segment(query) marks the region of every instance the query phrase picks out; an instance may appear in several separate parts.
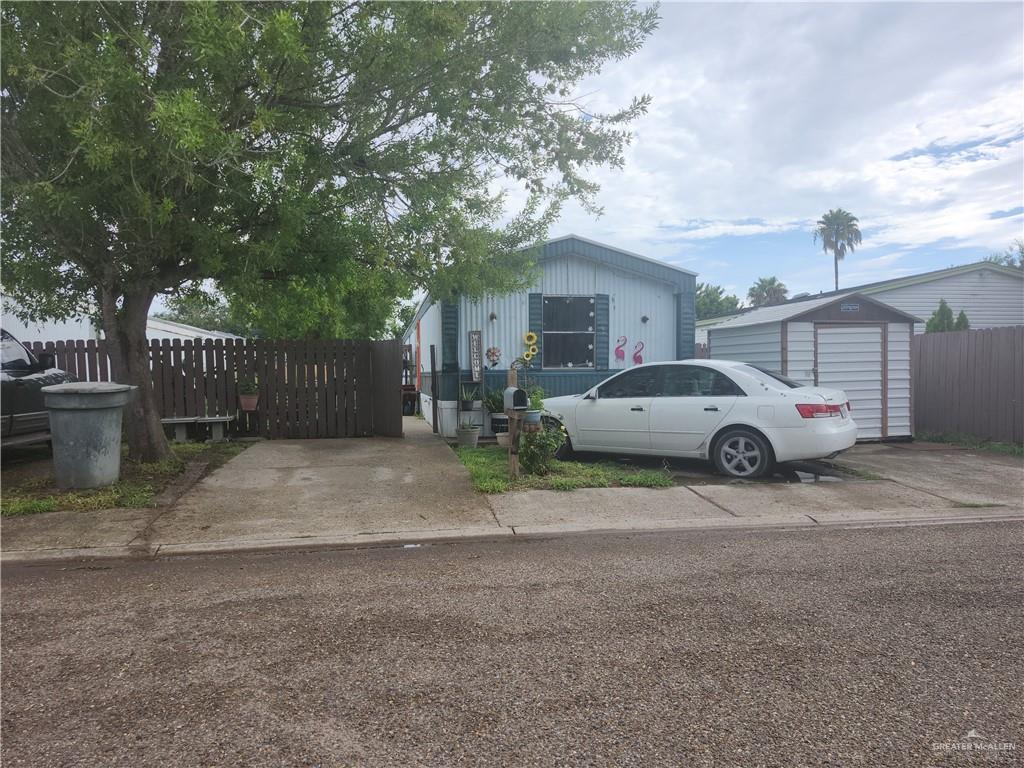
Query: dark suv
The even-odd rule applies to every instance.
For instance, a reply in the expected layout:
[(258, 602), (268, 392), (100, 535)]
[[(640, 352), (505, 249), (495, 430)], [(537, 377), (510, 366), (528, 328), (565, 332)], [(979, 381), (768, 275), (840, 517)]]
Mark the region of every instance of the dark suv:
[(2, 427), (2, 442), (4, 447), (48, 441), (50, 437), (48, 412), (45, 407), (42, 387), (76, 380), (74, 376), (56, 368), (54, 356), (48, 352), (36, 356), (6, 331), (0, 330), (0, 423)]

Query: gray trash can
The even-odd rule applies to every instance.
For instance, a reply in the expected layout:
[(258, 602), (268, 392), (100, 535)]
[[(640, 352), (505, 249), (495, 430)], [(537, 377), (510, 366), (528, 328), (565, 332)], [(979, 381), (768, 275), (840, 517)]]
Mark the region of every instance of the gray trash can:
[(122, 411), (137, 387), (110, 382), (77, 382), (42, 387), (46, 406), (49, 412), (55, 474), (58, 487), (64, 489), (95, 488), (110, 485), (118, 480), (120, 471)]

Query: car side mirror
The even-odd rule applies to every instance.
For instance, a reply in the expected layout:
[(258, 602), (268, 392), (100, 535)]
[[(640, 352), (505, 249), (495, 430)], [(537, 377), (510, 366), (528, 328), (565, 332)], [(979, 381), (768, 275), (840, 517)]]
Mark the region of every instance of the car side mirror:
[(54, 354), (49, 352), (41, 352), (36, 355), (40, 370), (48, 370), (56, 367), (56, 359)]
[(585, 400), (598, 400), (598, 390), (594, 389), (587, 393), (584, 397)]

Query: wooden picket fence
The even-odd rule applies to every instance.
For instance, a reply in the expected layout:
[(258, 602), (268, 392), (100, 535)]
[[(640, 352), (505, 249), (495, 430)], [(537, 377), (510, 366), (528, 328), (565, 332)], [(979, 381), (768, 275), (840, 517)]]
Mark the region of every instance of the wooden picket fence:
[(934, 433), (971, 435), (980, 439), (1018, 443), (1024, 442), (1024, 326), (926, 334), (914, 336), (911, 350), (914, 422), (915, 434)]
[[(237, 434), (261, 435), (268, 438), (316, 438), (402, 435), (401, 391), (402, 348), (399, 340), (377, 342), (364, 340), (190, 340), (151, 340), (150, 345), (152, 383), (161, 418), (237, 415), (230, 429)], [(56, 365), (84, 381), (109, 381), (111, 374), (105, 341), (71, 340), (30, 344), (32, 351), (54, 353)], [(238, 409), (237, 382), (246, 379), (254, 380), (260, 389), (257, 410), (248, 414)]]

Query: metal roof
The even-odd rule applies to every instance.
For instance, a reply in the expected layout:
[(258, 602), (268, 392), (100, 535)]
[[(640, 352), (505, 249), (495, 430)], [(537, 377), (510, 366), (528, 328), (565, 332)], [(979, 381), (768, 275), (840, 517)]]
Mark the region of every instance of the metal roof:
[(739, 316), (735, 316), (709, 328), (709, 330), (743, 327), (792, 320), (821, 308), (853, 297), (873, 303), (905, 317), (910, 322), (918, 323), (923, 321), (911, 315), (856, 291), (851, 291), (806, 300), (757, 308)]
[[(563, 236), (545, 241), (533, 247), (539, 249), (538, 263), (562, 256), (573, 255), (655, 280), (668, 283), (681, 292), (690, 284), (692, 290), (691, 281), (698, 273), (632, 252), (610, 246), (573, 234)], [(423, 297), (411, 322), (403, 331), (403, 340), (433, 303), (432, 297), (428, 294)]]
[(664, 274), (663, 269), (694, 277), (698, 273), (665, 262), (611, 246), (573, 234), (563, 236), (546, 241), (540, 245), (542, 250), (540, 261), (557, 256), (570, 253), (621, 268), (623, 267), (672, 283), (676, 282), (676, 277)]
[[(813, 299), (828, 296), (832, 297), (855, 292), (870, 294), (879, 292), (927, 282), (965, 273), (982, 270), (989, 270), (1002, 274), (1024, 279), (1024, 270), (987, 261), (981, 261), (923, 273), (874, 282), (846, 288), (840, 290), (812, 295)], [(806, 302), (806, 298), (790, 299), (791, 303)]]

